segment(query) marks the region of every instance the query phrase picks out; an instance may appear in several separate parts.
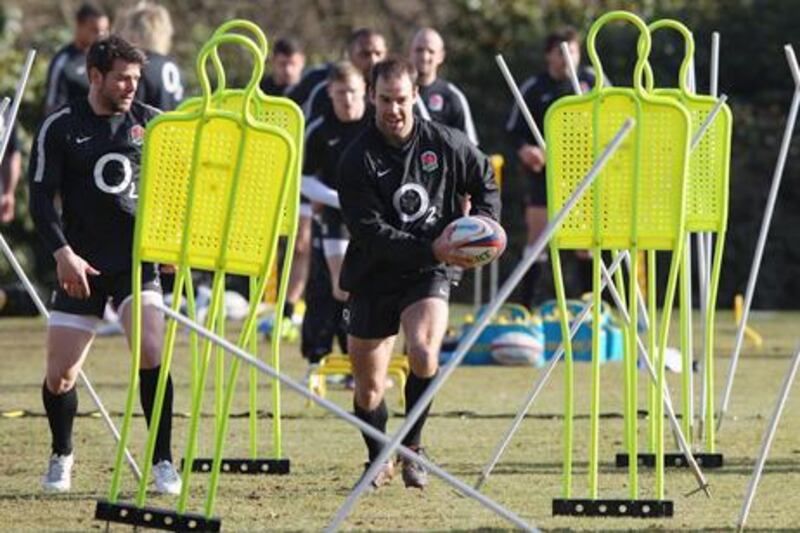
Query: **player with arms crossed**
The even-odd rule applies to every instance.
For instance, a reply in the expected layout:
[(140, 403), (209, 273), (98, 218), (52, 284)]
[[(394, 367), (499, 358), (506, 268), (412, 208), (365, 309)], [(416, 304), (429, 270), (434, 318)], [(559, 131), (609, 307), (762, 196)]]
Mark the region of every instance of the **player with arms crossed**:
[[(94, 43), (87, 54), (87, 68), (90, 84), (89, 97), (76, 100), (50, 114), (41, 125), (34, 142), (29, 169), (31, 211), (36, 228), (56, 261), (58, 285), (53, 297), (47, 337), (46, 377), (42, 389), (43, 401), (52, 434), (52, 452), (47, 473), (42, 480), (44, 490), (64, 492), (70, 489), (73, 460), (72, 429), (78, 403), (75, 381), (94, 337), (94, 329), (109, 298), (120, 315), (130, 343), (132, 246), (141, 154), (146, 123), (159, 111), (133, 100), (146, 56), (120, 37), (112, 37)], [(165, 319), (152, 303), (161, 301), (162, 295), (155, 266), (151, 264), (143, 268), (141, 369), (139, 373), (141, 402), (147, 421), (151, 418), (160, 364)], [(171, 461), (172, 383), (169, 379), (157, 437), (153, 469), (157, 490), (162, 493), (179, 494), (181, 482)], [(56, 196), (60, 197), (62, 208), (60, 217), (54, 206)]]
[[(412, 109), (418, 96), (416, 68), (406, 59), (392, 58), (377, 64), (372, 71), (370, 95), (375, 107), (375, 119), (348, 148), (339, 164), (339, 194), (343, 217), (351, 235), (341, 274), (341, 288), (350, 292), (347, 311), (349, 352), (355, 377), (354, 409), (357, 417), (385, 433), (388, 414), (384, 398), (387, 368), (400, 326), (405, 334), (411, 371), (405, 390), (406, 408), (409, 413), (437, 374), (439, 349), (448, 323), (448, 303), (453, 266), (467, 267), (471, 264), (458, 250), (459, 242), (451, 242), (443, 230), (450, 222), (464, 215), (460, 198), (470, 194), (472, 201), (471, 214), (499, 219), (500, 197), (490, 162), (463, 133), (431, 121), (416, 119)], [(406, 487), (425, 488), (428, 473), (417, 464), (403, 460), (401, 469)], [(421, 452), (421, 432), (427, 416), (427, 409), (402, 442), (411, 449)], [(392, 462), (386, 464), (372, 483), (375, 488), (388, 483), (395, 473)], [(365, 436), (370, 462), (380, 454), (382, 444)]]

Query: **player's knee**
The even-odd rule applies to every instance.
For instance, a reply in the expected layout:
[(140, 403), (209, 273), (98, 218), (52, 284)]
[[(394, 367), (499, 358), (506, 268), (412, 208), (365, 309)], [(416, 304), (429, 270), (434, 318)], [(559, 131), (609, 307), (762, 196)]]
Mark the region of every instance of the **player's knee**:
[(142, 369), (151, 369), (159, 366), (161, 361), (161, 344), (154, 339), (142, 338), (141, 355), (141, 362), (140, 364)]
[(384, 393), (383, 385), (377, 380), (368, 380), (365, 382), (358, 382), (357, 380), (355, 391), (355, 400), (359, 407), (368, 411), (372, 411), (378, 407), (383, 399)]
[(78, 372), (77, 370), (73, 371), (68, 371), (52, 375), (50, 373), (46, 378), (46, 385), (49, 392), (55, 396), (62, 395), (70, 391), (75, 386)]
[(416, 376), (425, 378), (433, 376), (436, 372), (438, 368), (438, 351), (431, 346), (420, 343), (415, 343), (408, 346), (409, 363), (412, 371)]

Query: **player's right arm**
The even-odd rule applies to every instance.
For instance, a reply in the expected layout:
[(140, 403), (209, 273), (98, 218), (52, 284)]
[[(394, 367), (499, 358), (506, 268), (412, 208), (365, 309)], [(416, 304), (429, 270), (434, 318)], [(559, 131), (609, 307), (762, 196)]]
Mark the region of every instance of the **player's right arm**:
[[(506, 124), (506, 131), (510, 136), (517, 155), (522, 165), (529, 171), (536, 173), (541, 172), (545, 164), (545, 153), (537, 144), (515, 101)], [(525, 81), (521, 88), (523, 99), (530, 108), (534, 98), (537, 78), (533, 77)], [(530, 109), (535, 116), (535, 110)], [(542, 124), (536, 124), (541, 128)]]
[(64, 48), (53, 57), (48, 69), (45, 87), (46, 88), (45, 103), (45, 113), (48, 114), (68, 101), (68, 97), (64, 74), (65, 66), (67, 62), (68, 56)]
[(29, 168), (30, 211), (37, 231), (56, 261), (59, 285), (72, 297), (79, 298), (88, 297), (90, 292), (86, 275), (96, 275), (100, 273), (73, 251), (65, 236), (61, 219), (54, 205), (55, 198), (60, 191), (64, 175), (65, 153), (67, 142), (62, 126), (71, 108), (66, 107), (48, 116), (43, 123), (34, 140)]

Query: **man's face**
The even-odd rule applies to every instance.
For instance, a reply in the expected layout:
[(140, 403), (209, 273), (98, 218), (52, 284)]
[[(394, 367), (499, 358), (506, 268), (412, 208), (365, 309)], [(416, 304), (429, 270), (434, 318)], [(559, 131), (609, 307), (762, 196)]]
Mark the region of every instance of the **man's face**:
[(378, 35), (359, 39), (353, 44), (348, 52), (349, 59), (362, 73), (368, 79), (371, 68), (386, 57), (387, 53), (387, 49), (385, 41), (383, 37)]
[(444, 60), (444, 44), (439, 36), (431, 32), (425, 32), (420, 34), (415, 38), (411, 48), (411, 55), (410, 59), (417, 69), (421, 77), (426, 77), (431, 76), (435, 78), (439, 68)]
[[(568, 66), (561, 51), (561, 46), (559, 45), (552, 48), (546, 55), (546, 60), (548, 71), (554, 78), (561, 80), (567, 79), (569, 75), (569, 71)], [(572, 59), (573, 65), (577, 68), (580, 62), (580, 47), (577, 41), (570, 41), (567, 43)]]
[(376, 125), (378, 129), (391, 144), (400, 144), (410, 136), (414, 124), (413, 105), (418, 93), (417, 88), (406, 73), (400, 76), (394, 76), (389, 78), (379, 77), (376, 82), (376, 86), (371, 90), (373, 100), (376, 110)]
[(83, 48), (87, 48), (97, 40), (106, 37), (109, 31), (109, 19), (104, 16), (100, 17), (91, 17), (76, 25), (75, 40), (79, 47)]
[(137, 63), (130, 63), (121, 59), (116, 59), (110, 71), (104, 75), (96, 67), (90, 70), (90, 81), (93, 87), (96, 87), (97, 93), (103, 105), (115, 113), (121, 113), (129, 110), (133, 101), (141, 74), (141, 65)]
[(332, 100), (334, 111), (337, 118), (343, 122), (353, 122), (359, 120), (363, 116), (365, 109), (365, 83), (362, 77), (353, 75), (355, 76), (348, 76), (344, 81), (334, 81), (328, 85), (328, 92)]
[(274, 54), (271, 58), (271, 69), (273, 77), (276, 83), (281, 86), (291, 86), (297, 84), (300, 80), (305, 63), (305, 54), (295, 53), (290, 55), (280, 54)]

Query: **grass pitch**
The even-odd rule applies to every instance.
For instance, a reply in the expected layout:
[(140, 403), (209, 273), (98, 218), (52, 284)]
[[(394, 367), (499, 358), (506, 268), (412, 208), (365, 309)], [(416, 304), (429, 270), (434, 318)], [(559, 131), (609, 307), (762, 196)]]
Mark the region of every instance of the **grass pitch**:
[[(718, 451), (725, 454), (726, 468), (706, 471), (714, 498), (701, 495), (684, 496), (696, 486), (688, 471), (667, 470), (667, 497), (676, 502), (674, 519), (577, 519), (551, 516), (551, 499), (561, 495), (563, 372), (557, 369), (483, 491), (539, 527), (550, 529), (728, 529), (734, 527), (762, 436), (797, 339), (798, 313), (753, 313), (751, 325), (762, 333), (766, 344), (759, 350), (747, 344), (737, 377), (730, 412), (718, 440)], [(40, 320), (0, 320), (0, 520), (3, 530), (81, 530), (106, 528), (93, 519), (95, 499), (107, 496), (115, 446), (87, 393), (80, 389), (80, 414), (75, 427), (76, 464), (71, 494), (44, 496), (38, 486), (49, 453), (49, 433), (40, 400), (44, 353), (44, 325)], [(318, 530), (325, 526), (361, 473), (365, 452), (358, 431), (290, 392), (284, 391), (284, 452), (293, 464), (289, 476), (222, 476), (215, 512), (226, 530)], [(436, 399), (424, 436), (431, 459), (469, 484), (473, 483), (539, 372), (528, 368), (461, 367)], [(426, 492), (405, 490), (400, 479), (386, 489), (363, 496), (345, 526), (354, 529), (398, 530), (508, 528), (508, 524), (435, 478)], [(750, 528), (791, 529), (800, 526), (800, 451), (800, 395), (794, 391), (787, 405), (749, 521)], [(612, 466), (614, 454), (622, 450), (621, 365), (610, 362), (602, 367), (600, 482), (602, 497), (627, 497), (627, 473)], [(128, 379), (128, 355), (122, 337), (97, 339), (84, 369), (119, 425)], [(576, 440), (573, 497), (588, 495), (586, 470), (588, 423), (589, 365), (578, 363), (576, 378)], [(717, 394), (723, 386), (735, 333), (731, 315), (722, 312), (718, 322)], [(187, 335), (181, 335), (174, 370), (177, 413), (189, 412)], [(247, 417), (231, 419), (227, 457), (246, 457), (248, 438)], [(213, 425), (213, 379), (208, 388), (199, 455), (208, 456)], [(282, 368), (297, 379), (306, 371), (296, 345), (286, 345)], [(194, 475), (190, 510), (201, 512), (207, 483), (205, 475)], [(391, 432), (402, 422), (397, 388), (388, 392)], [(270, 457), (271, 422), (265, 414), (261, 419), (259, 438), (263, 457)], [(177, 417), (174, 426), (174, 454), (183, 455), (187, 418)], [(134, 419), (132, 450), (137, 457), (143, 453), (144, 418)], [(652, 497), (654, 478), (648, 470), (640, 470), (640, 497)], [(259, 392), (262, 411), (269, 412), (270, 382), (262, 378)], [(246, 413), (246, 369), (233, 412)], [(350, 392), (333, 390), (328, 397), (349, 410), (352, 401)], [(123, 477), (123, 499), (131, 502), (135, 485), (127, 470)], [(171, 508), (173, 500), (152, 496), (147, 504)], [(677, 406), (679, 376), (668, 375)], [(647, 421), (640, 417), (640, 441), (643, 449)], [(668, 434), (667, 448), (674, 446)]]

